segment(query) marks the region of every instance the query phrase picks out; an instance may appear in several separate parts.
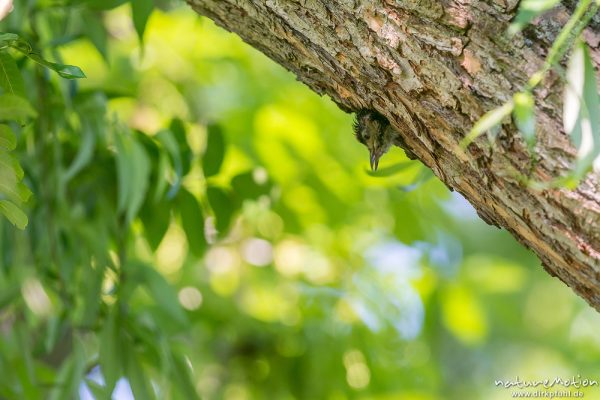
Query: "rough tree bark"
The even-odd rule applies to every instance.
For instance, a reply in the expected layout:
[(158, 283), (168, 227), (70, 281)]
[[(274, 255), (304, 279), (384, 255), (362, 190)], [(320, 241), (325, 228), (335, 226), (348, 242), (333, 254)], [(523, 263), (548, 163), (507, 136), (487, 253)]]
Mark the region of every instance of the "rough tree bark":
[[(374, 109), (386, 116), (402, 135), (408, 147), (449, 187), (465, 195), (486, 222), (508, 229), (522, 244), (536, 252), (548, 273), (558, 277), (600, 311), (600, 179), (591, 175), (576, 189), (533, 190), (520, 182), (519, 175), (545, 181), (565, 173), (571, 166), (575, 152), (562, 130), (561, 103), (563, 84), (557, 75), (551, 73), (536, 92), (539, 142), (537, 147), (539, 162), (533, 168), (525, 146), (510, 120), (505, 122), (493, 146), (483, 137), (463, 152), (458, 144), (482, 114), (508, 100), (542, 64), (551, 43), (570, 14), (569, 5), (559, 7), (515, 38), (508, 39), (505, 32), (516, 11), (517, 0), (187, 0), (194, 9), (242, 38), (297, 75), (299, 79), (320, 94), (328, 94), (343, 110)], [(598, 14), (584, 34), (597, 65), (600, 61), (600, 26)]]

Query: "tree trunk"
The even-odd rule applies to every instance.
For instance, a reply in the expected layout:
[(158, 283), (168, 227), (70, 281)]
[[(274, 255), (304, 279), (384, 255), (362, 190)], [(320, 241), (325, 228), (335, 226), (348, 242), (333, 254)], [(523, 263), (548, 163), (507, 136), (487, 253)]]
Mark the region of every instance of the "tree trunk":
[[(509, 120), (505, 121), (499, 134), (492, 144), (485, 138), (479, 139), (466, 150), (461, 150), (459, 143), (483, 113), (509, 100), (541, 65), (553, 40), (570, 15), (570, 6), (560, 6), (511, 40), (504, 34), (517, 6), (518, 0), (373, 0), (187, 0), (193, 8), (225, 28), (238, 34), (246, 41), (297, 75), (299, 79), (319, 94), (327, 94), (344, 110), (373, 109), (384, 115), (403, 137), (407, 147), (450, 188), (464, 195), (487, 223), (506, 228), (523, 244), (537, 253), (547, 272), (558, 277), (600, 311), (600, 207), (599, 178), (591, 174), (574, 190), (561, 189), (537, 190), (527, 186), (519, 176), (544, 181), (563, 175), (571, 168), (575, 152), (561, 126), (563, 82), (551, 72), (536, 92), (538, 145), (539, 160), (533, 165), (524, 143)], [(600, 60), (599, 19), (598, 14), (584, 33), (596, 65)]]

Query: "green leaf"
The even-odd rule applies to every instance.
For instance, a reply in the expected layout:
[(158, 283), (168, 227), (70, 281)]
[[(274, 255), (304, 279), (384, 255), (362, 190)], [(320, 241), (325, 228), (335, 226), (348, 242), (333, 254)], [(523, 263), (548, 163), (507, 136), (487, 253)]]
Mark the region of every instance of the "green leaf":
[(60, 318), (56, 316), (51, 316), (48, 320), (46, 324), (45, 336), (44, 341), (44, 349), (46, 353), (50, 353), (55, 347), (59, 338), (59, 333), (63, 333), (61, 328), (65, 327), (64, 326)]
[(224, 157), (225, 147), (225, 143), (222, 131), (220, 127), (216, 125), (209, 125), (207, 131), (207, 143), (205, 152), (202, 161), (202, 165), (205, 177), (215, 176), (220, 170)]
[(98, 400), (107, 399), (111, 399), (111, 393), (107, 390), (106, 386), (101, 385), (98, 383), (90, 379), (85, 379), (85, 383), (88, 388), (92, 394), (94, 399)]
[(117, 382), (121, 375), (122, 362), (121, 353), (124, 350), (121, 341), (118, 305), (114, 305), (110, 310), (99, 335), (100, 342), (99, 353), (99, 362), (107, 391), (111, 394)]
[(126, 374), (135, 399), (141, 399), (148, 400), (155, 399), (155, 395), (150, 382), (146, 376), (142, 365), (135, 352), (133, 344), (127, 345), (127, 352)]
[(203, 254), (206, 249), (207, 244), (204, 231), (204, 217), (199, 203), (195, 196), (186, 190), (185, 189), (181, 189), (177, 197), (177, 203), (181, 218), (181, 223), (187, 238), (189, 247), (193, 254), (199, 257)]
[(74, 341), (74, 348), (68, 360), (63, 362), (57, 377), (57, 382), (50, 394), (48, 398), (51, 400), (58, 400), (74, 398), (84, 374), (85, 370), (85, 356), (83, 346), (77, 338)]
[(217, 230), (221, 236), (224, 236), (227, 232), (230, 226), (232, 218), (235, 212), (235, 203), (229, 193), (219, 187), (209, 186), (207, 189), (207, 197), (210, 205), (214, 213), (216, 221), (215, 225)]
[(545, 12), (551, 9), (561, 2), (558, 0), (524, 0), (520, 3), (517, 16), (509, 28), (509, 34), (514, 35), (522, 29), (535, 18)]
[(8, 45), (13, 42), (18, 40), (19, 38), (20, 37), (16, 34), (12, 33), (0, 33), (0, 47), (3, 47)]
[(15, 301), (21, 294), (20, 287), (15, 285), (15, 286), (3, 288), (0, 292), (0, 309), (3, 309), (11, 303)]
[(150, 172), (151, 172), (149, 159), (142, 145), (136, 141), (134, 141), (132, 151), (132, 165), (133, 169), (132, 180), (133, 186), (130, 192), (131, 196), (127, 212), (127, 220), (132, 221), (142, 204), (146, 194), (149, 182)]
[(80, 0), (80, 2), (84, 2), (86, 5), (92, 9), (99, 10), (109, 10), (117, 7), (125, 3), (129, 0)]
[(0, 148), (7, 150), (14, 150), (16, 146), (16, 138), (12, 130), (9, 126), (4, 124), (0, 124)]
[(116, 129), (115, 136), (116, 158), (115, 156), (118, 188), (118, 201), (117, 208), (119, 212), (124, 212), (127, 208), (128, 201), (130, 197), (130, 190), (132, 182), (132, 174), (130, 156), (131, 150), (129, 149), (131, 146), (131, 141), (129, 132), (125, 129)]
[(89, 125), (88, 123), (84, 123), (81, 130), (81, 135), (82, 135), (78, 153), (62, 177), (65, 183), (70, 180), (86, 166), (87, 166), (92, 159), (94, 153), (96, 141), (96, 135), (93, 129)]
[(80, 68), (76, 66), (56, 63), (50, 62), (44, 59), (36, 53), (28, 53), (27, 56), (34, 61), (58, 73), (62, 77), (68, 79), (75, 79), (86, 78), (86, 76)]
[(183, 170), (182, 159), (178, 142), (171, 130), (164, 130), (159, 132), (156, 136), (157, 139), (167, 151), (167, 152), (172, 163), (175, 174), (175, 179), (171, 186), (171, 188), (167, 194), (168, 199), (173, 198), (177, 193), (181, 184), (183, 176)]
[(0, 170), (0, 193), (8, 200), (18, 205), (22, 204), (28, 200), (32, 194), (30, 189), (25, 185), (21, 182), (17, 182), (16, 177), (13, 172), (10, 171)]
[(4, 93), (6, 94), (0, 95), (0, 120), (12, 120), (19, 121), (30, 117), (34, 117), (37, 115), (35, 110), (33, 109), (28, 101), (22, 97), (12, 94)]
[(117, 155), (116, 160), (117, 164), (118, 184), (119, 189), (118, 210), (126, 213), (126, 220), (129, 222), (133, 221), (143, 202), (148, 188), (151, 169), (149, 158), (145, 151), (143, 146), (133, 138), (128, 130), (120, 128), (120, 132), (117, 132), (115, 141), (117, 149)]
[[(0, 152), (0, 171), (4, 172), (8, 172), (15, 177), (15, 181), (20, 180), (24, 177), (24, 172), (22, 168), (18, 162), (13, 156), (8, 153), (4, 152)], [(7, 178), (5, 174), (3, 174), (3, 178)]]
[(17, 363), (12, 367), (17, 369), (17, 373), (19, 377), (20, 385), (24, 390), (25, 398), (40, 398), (39, 394), (39, 389), (36, 384), (36, 379), (34, 371), (34, 357), (33, 359), (34, 350), (32, 340), (29, 329), (23, 323), (19, 323), (12, 326), (11, 330), (16, 340), (11, 341), (16, 349)]
[(231, 179), (231, 185), (236, 195), (243, 199), (257, 199), (262, 196), (270, 193), (272, 186), (268, 179), (267, 172), (261, 168), (257, 168), (257, 169), (240, 174)]
[(150, 266), (140, 264), (136, 266), (142, 271), (143, 279), (151, 295), (155, 301), (158, 307), (162, 309), (165, 313), (179, 323), (183, 324), (187, 324), (187, 317), (179, 302), (176, 292), (172, 285), (168, 283), (162, 275)]
[(563, 105), (563, 125), (566, 133), (570, 135), (571, 139), (577, 150), (577, 162), (575, 176), (582, 177), (593, 164), (596, 169), (600, 169), (600, 123), (600, 104), (597, 89), (596, 73), (587, 46), (583, 41), (579, 41), (575, 46), (569, 60), (567, 71), (567, 83), (565, 90)]
[(22, 230), (27, 226), (28, 222), (28, 217), (21, 209), (11, 202), (7, 200), (0, 200), (0, 210), (13, 225)]
[(503, 105), (484, 114), (474, 125), (469, 133), (461, 142), (461, 147), (465, 148), (482, 134), (500, 124), (504, 118), (511, 114), (514, 106), (512, 100)]
[(23, 79), (14, 59), (6, 51), (0, 51), (0, 87), (7, 93), (19, 96), (24, 98), (26, 97)]
[(153, 10), (154, 6), (153, 0), (131, 0), (132, 17), (135, 29), (138, 35), (140, 42), (143, 42), (143, 37), (147, 22)]
[(169, 227), (171, 212), (171, 202), (163, 200), (154, 204), (148, 201), (145, 202), (140, 214), (140, 217), (144, 225), (144, 232), (149, 245), (155, 251), (160, 244)]
[(530, 150), (532, 150), (535, 145), (536, 140), (535, 131), (535, 104), (533, 96), (530, 92), (520, 92), (513, 95), (514, 108), (513, 113), (513, 117), (517, 127), (523, 136)]
[(155, 175), (156, 180), (155, 185), (153, 199), (154, 202), (158, 202), (163, 199), (163, 195), (168, 184), (168, 175), (170, 171), (169, 156), (163, 152), (159, 152)]
[(55, 63), (46, 60), (38, 54), (33, 52), (30, 44), (22, 39), (20, 39), (15, 42), (11, 43), (11, 46), (22, 53), (35, 62), (39, 64), (55, 71), (62, 77), (68, 79), (86, 78), (86, 77), (82, 70), (77, 66)]
[(105, 61), (108, 61), (108, 54), (107, 50), (108, 38), (108, 33), (103, 23), (102, 14), (91, 10), (86, 10), (84, 9), (82, 13), (82, 17), (85, 21), (83, 27), (85, 34), (89, 39), (90, 41), (102, 56)]
[(179, 118), (174, 118), (171, 122), (169, 129), (172, 133), (177, 142), (179, 149), (182, 167), (181, 173), (183, 177), (185, 175), (190, 171), (192, 159), (193, 155), (188, 144), (186, 134), (186, 129), (184, 124)]
[(174, 370), (172, 375), (176, 385), (175, 386), (178, 391), (182, 394), (182, 398), (190, 400), (198, 399), (200, 398), (196, 390), (190, 369), (184, 358), (176, 355), (173, 355)]
[(82, 289), (82, 296), (84, 303), (84, 307), (80, 322), (82, 326), (89, 326), (95, 323), (97, 320), (102, 300), (102, 287), (105, 270), (100, 265), (96, 265), (94, 270), (87, 273)]

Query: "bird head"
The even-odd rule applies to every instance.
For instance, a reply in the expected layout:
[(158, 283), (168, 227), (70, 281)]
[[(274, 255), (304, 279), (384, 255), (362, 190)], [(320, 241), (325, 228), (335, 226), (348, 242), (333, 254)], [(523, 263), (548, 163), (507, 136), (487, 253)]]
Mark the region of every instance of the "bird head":
[(386, 118), (376, 112), (368, 110), (362, 110), (357, 113), (355, 122), (353, 127), (355, 135), (358, 141), (366, 146), (369, 151), (370, 166), (373, 171), (377, 170), (379, 161), (382, 155), (385, 154), (392, 144), (392, 139), (389, 133), (390, 125)]

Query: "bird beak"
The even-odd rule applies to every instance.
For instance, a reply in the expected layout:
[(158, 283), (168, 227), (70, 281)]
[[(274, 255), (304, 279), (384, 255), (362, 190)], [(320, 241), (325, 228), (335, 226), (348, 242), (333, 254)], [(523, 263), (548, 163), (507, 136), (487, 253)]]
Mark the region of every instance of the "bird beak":
[(372, 170), (372, 171), (376, 171), (378, 167), (378, 164), (380, 156), (375, 151), (371, 151), (370, 154), (370, 166)]

